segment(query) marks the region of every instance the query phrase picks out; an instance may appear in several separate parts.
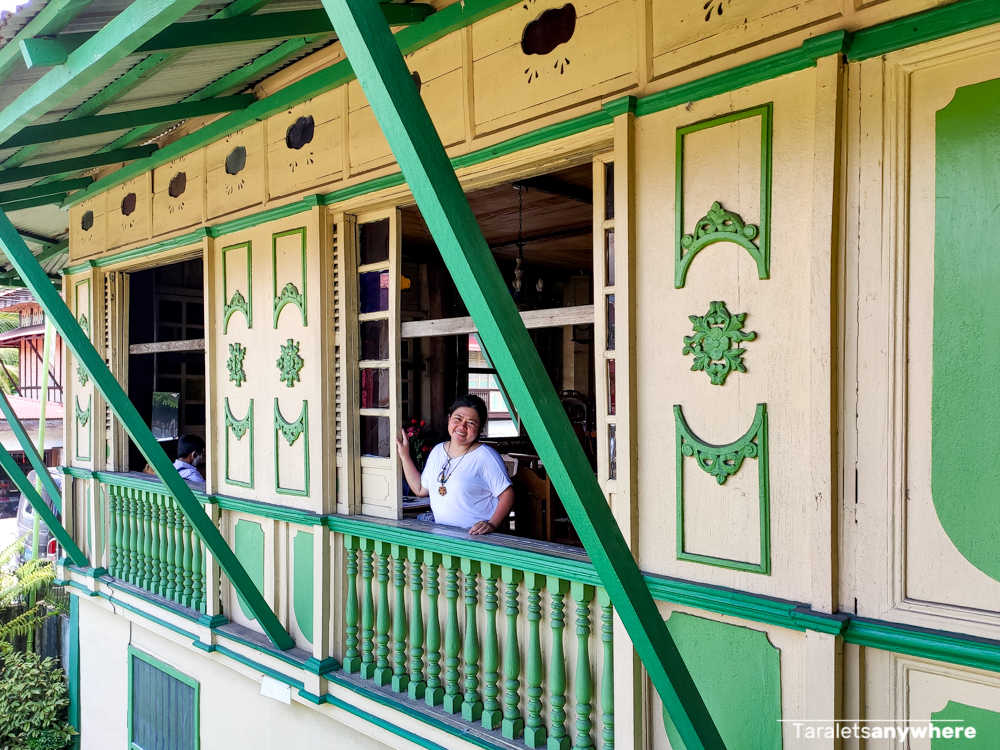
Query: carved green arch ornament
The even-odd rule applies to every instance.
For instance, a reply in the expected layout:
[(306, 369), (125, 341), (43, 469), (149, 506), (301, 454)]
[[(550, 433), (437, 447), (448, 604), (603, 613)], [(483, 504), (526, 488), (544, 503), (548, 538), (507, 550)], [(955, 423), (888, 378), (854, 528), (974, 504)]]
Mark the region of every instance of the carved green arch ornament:
[[(237, 419), (232, 413), (228, 396), (224, 402), (226, 430), (227, 428), (225, 452), (225, 480), (227, 484), (253, 489), (254, 485), (254, 468), (255, 454), (253, 418), (254, 410), (254, 399), (250, 398), (247, 413), (243, 419)], [(235, 438), (238, 443), (249, 434), (249, 476), (247, 481), (235, 479), (230, 475), (230, 436)]]
[[(243, 313), (248, 330), (252, 328), (252, 243), (248, 241), (224, 248), (221, 253), (222, 263), (223, 309), (223, 335), (228, 334), (229, 319), (237, 312)], [(227, 266), (227, 255), (237, 251), (245, 251), (246, 273), (245, 285), (246, 297), (236, 284), (231, 282)]]
[[(274, 398), (274, 453), (275, 489), (278, 494), (298, 496), (308, 496), (310, 484), (309, 427), (308, 416), (308, 402), (303, 399), (299, 417), (295, 420), (290, 422), (283, 417), (279, 405), (278, 399)], [(304, 487), (300, 489), (282, 485), (281, 474), (282, 461), (279, 457), (280, 438), (284, 440), (290, 449), (301, 437), (303, 438), (303, 475)]]
[[(676, 521), (677, 559), (770, 575), (769, 475), (767, 418), (766, 404), (757, 404), (754, 421), (745, 434), (734, 442), (723, 445), (715, 445), (704, 442), (692, 432), (685, 419), (680, 405), (674, 405), (676, 436)], [(686, 551), (684, 537), (684, 458), (694, 458), (699, 468), (714, 477), (718, 485), (724, 485), (728, 478), (738, 472), (746, 459), (758, 460), (760, 563), (730, 560)]]
[[(728, 114), (680, 128), (676, 130), (675, 201), (675, 288), (684, 288), (689, 268), (695, 256), (706, 247), (718, 242), (731, 242), (744, 248), (756, 262), (759, 279), (768, 279), (770, 271), (770, 220), (773, 104), (768, 104)], [(734, 122), (760, 116), (760, 211), (758, 224), (751, 223), (736, 213), (727, 209), (718, 201), (714, 202), (692, 231), (684, 232), (684, 143), (686, 135)]]
[(1000, 231), (1000, 142), (997, 138), (997, 124), (1000, 120), (1000, 78), (957, 89), (954, 99), (936, 114), (936, 165), (933, 318), (933, 365), (931, 418), (931, 489), (934, 506), (944, 531), (958, 550), (973, 566), (1000, 582), (1000, 505), (997, 501), (997, 488), (1000, 477), (1000, 453), (993, 448), (1000, 440), (1000, 393), (996, 375), (1000, 367), (1000, 300), (996, 286), (1000, 265), (996, 239)]

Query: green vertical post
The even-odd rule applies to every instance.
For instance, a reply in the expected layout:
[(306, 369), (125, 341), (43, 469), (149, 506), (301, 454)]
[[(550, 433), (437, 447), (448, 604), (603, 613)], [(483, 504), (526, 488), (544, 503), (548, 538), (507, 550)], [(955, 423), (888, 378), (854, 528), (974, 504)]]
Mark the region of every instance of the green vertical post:
[[(211, 552), (236, 590), (257, 618), (265, 634), (279, 649), (286, 650), (295, 646), (294, 641), (284, 628), (226, 542), (152, 434), (101, 356), (81, 329), (77, 320), (5, 214), (0, 209), (0, 247), (36, 299), (72, 354), (87, 373), (123, 427)], [(161, 14), (154, 22), (148, 21), (141, 34), (155, 34), (158, 24), (166, 18)], [(149, 3), (137, 4), (124, 11), (132, 18), (134, 9), (141, 9)], [(72, 54), (86, 54), (89, 42)], [(165, 3), (182, 13), (183, 4)], [(37, 85), (61, 69), (54, 69), (33, 86)], [(119, 28), (118, 17), (109, 26)], [(94, 38), (103, 37), (106, 28)]]
[(388, 647), (390, 623), (388, 592), (388, 562), (391, 545), (387, 542), (375, 540), (375, 553), (377, 557), (377, 576), (379, 595), (376, 619), (376, 662), (374, 674), (374, 679), (377, 685), (382, 686), (390, 684), (392, 676), (392, 671), (388, 657), (389, 651)]
[(591, 732), (593, 724), (591, 717), (592, 712), (593, 682), (589, 652), (589, 642), (591, 630), (590, 604), (594, 595), (594, 586), (573, 582), (571, 586), (571, 594), (576, 603), (577, 662), (575, 678), (576, 718), (577, 737), (573, 750), (588, 750), (594, 746)]
[(462, 558), (452, 555), (443, 555), (443, 562), (446, 572), (445, 585), (446, 607), (445, 654), (445, 684), (443, 700), (443, 707), (446, 712), (454, 714), (461, 711), (462, 697), (459, 686), (459, 668), (460, 636), (457, 610), (459, 593), (458, 578), (458, 569)]
[(551, 601), (550, 623), (552, 644), (549, 680), (550, 685), (551, 731), (547, 743), (547, 750), (569, 750), (570, 742), (565, 725), (566, 715), (565, 709), (566, 701), (566, 672), (563, 635), (565, 624), (565, 595), (569, 589), (567, 580), (549, 576), (547, 580), (547, 587), (550, 593)]
[(141, 491), (139, 498), (142, 516), (142, 524), (141, 528), (142, 536), (142, 560), (141, 585), (144, 589), (152, 591), (153, 550), (152, 511), (149, 493)]
[(166, 521), (166, 580), (164, 590), (164, 596), (169, 599), (176, 600), (176, 537), (175, 533), (176, 525), (176, 509), (172, 498), (167, 498), (165, 507)]
[(360, 657), (358, 633), (359, 616), (357, 591), (359, 538), (353, 535), (344, 535), (344, 543), (346, 555), (347, 586), (345, 612), (346, 638), (346, 649), (343, 664), (343, 669), (346, 674), (354, 674), (360, 671)]
[[(80, 693), (80, 678), (79, 657), (80, 653), (79, 638), (79, 597), (71, 595), (69, 624), (70, 628), (69, 643), (69, 664), (67, 669), (69, 705), (68, 710), (68, 721), (79, 732), (81, 728)], [(73, 749), (79, 748), (79, 733), (74, 739)]]
[(525, 744), (529, 747), (536, 748), (544, 746), (546, 742), (546, 734), (545, 723), (541, 716), (542, 706), (542, 689), (543, 671), (539, 629), (541, 617), (541, 591), (545, 583), (545, 575), (526, 571), (525, 582), (527, 594), (528, 647), (526, 663), (527, 695), (526, 708), (527, 716), (524, 737)]
[(186, 515), (183, 520), (182, 538), (183, 550), (183, 605), (187, 607), (192, 607), (192, 545), (191, 530), (189, 522)]
[(192, 550), (191, 574), (192, 586), (192, 593), (191, 608), (202, 611), (204, 603), (203, 554), (201, 543), (197, 535), (191, 534)]
[(597, 595), (599, 604), (601, 608), (601, 638), (603, 645), (602, 679), (601, 698), (602, 720), (602, 750), (613, 750), (614, 746), (614, 665), (613, 642), (613, 608), (607, 593), (604, 589), (600, 589)]
[(160, 543), (158, 566), (160, 581), (157, 594), (161, 596), (167, 597), (167, 590), (169, 586), (169, 531), (167, 510), (172, 501), (170, 497), (162, 494), (156, 494), (156, 510)]
[(462, 716), (465, 721), (474, 722), (481, 718), (483, 707), (480, 694), (479, 668), (480, 646), (477, 626), (478, 608), (478, 586), (479, 562), (463, 557), (461, 565), (464, 581), (466, 615), (465, 619), (464, 652), (465, 691), (462, 703)]
[[(51, 321), (46, 318), (43, 341), (42, 373), (41, 377), (39, 422), (37, 448), (37, 453), (44, 457), (45, 426), (50, 359), (50, 354), (53, 341), (53, 332)], [(37, 559), (39, 554), (40, 518), (37, 513), (33, 515), (32, 544), (32, 559)], [(48, 471), (41, 460), (41, 470), (36, 468), (35, 490), (40, 496), (44, 480), (43, 475), (48, 478)], [(34, 629), (28, 634), (28, 651), (33, 650)], [(30, 450), (30, 445), (22, 445), (29, 460), (34, 452)], [(33, 607), (35, 602), (35, 595), (33, 591), (29, 598), (29, 607)], [(53, 503), (58, 503), (59, 494), (54, 495), (48, 490)]]
[(624, 538), (507, 289), (434, 126), (376, 0), (323, 0), (339, 39), (425, 221), (498, 372), (592, 562), (623, 621), (686, 750), (721, 750), (725, 747), (712, 718), (671, 637)]
[(126, 543), (125, 569), (122, 578), (129, 583), (134, 583), (134, 577), (136, 562), (136, 542), (137, 538), (135, 524), (135, 490), (131, 488), (124, 488), (125, 498), (126, 527), (125, 531)]
[(444, 694), (441, 678), (441, 634), (439, 614), (439, 568), (441, 564), (441, 554), (434, 552), (425, 551), (424, 555), (427, 571), (427, 591), (428, 603), (426, 644), (427, 684), (424, 695), (425, 703), (431, 707), (442, 704)]
[(405, 603), (407, 547), (395, 544), (391, 547), (394, 566), (394, 574), (395, 602), (393, 608), (393, 659), (394, 665), (391, 683), (392, 689), (397, 692), (406, 692), (409, 682), (406, 660), (407, 634), (407, 623)]
[(369, 539), (364, 539), (361, 550), (362, 556), (362, 592), (363, 596), (362, 605), (362, 647), (361, 676), (366, 679), (374, 679), (375, 665), (373, 653), (374, 647), (374, 624), (375, 618), (372, 588), (373, 578), (373, 542)]
[(491, 731), (500, 727), (503, 716), (499, 700), (499, 651), (497, 631), (498, 583), (501, 573), (501, 566), (489, 563), (483, 563), (480, 568), (485, 582), (483, 601), (486, 614), (486, 628), (483, 645), (483, 712), (481, 720), (484, 728)]
[(151, 542), (150, 557), (151, 576), (150, 583), (150, 591), (159, 595), (161, 586), (160, 569), (161, 547), (160, 549), (161, 530), (159, 518), (159, 496), (155, 493), (148, 493), (147, 498), (147, 505), (149, 509)]
[(119, 534), (118, 533), (119, 529), (118, 506), (118, 488), (112, 484), (108, 489), (108, 497), (109, 519), (110, 530), (109, 537), (109, 562), (108, 569), (111, 576), (118, 577)]
[(504, 700), (505, 706), (502, 727), (502, 735), (508, 739), (518, 739), (523, 732), (524, 723), (519, 710), (519, 698), (521, 662), (517, 628), (519, 611), (518, 586), (524, 576), (521, 570), (504, 567), (503, 578), (505, 585), (506, 601), (505, 612), (507, 620), (507, 637), (504, 656), (505, 694)]
[(410, 669), (408, 687), (408, 694), (411, 699), (419, 700), (424, 698), (426, 687), (423, 656), (424, 652), (424, 630), (421, 597), (423, 589), (423, 570), (422, 566), (423, 556), (422, 550), (410, 546), (407, 552), (410, 569), (411, 604), (409, 638), (410, 654)]

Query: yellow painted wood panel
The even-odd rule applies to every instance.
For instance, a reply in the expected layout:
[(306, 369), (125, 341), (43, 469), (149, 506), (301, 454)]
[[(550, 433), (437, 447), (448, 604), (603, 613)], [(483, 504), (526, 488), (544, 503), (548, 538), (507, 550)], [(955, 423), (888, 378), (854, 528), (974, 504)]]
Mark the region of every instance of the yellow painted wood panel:
[(653, 73), (658, 77), (731, 52), (793, 30), (802, 28), (822, 20), (840, 17), (844, 3), (837, 0), (712, 0), (702, 3), (677, 3), (653, 2), (652, 10)]
[[(264, 199), (264, 123), (258, 123), (207, 146), (207, 160), (208, 218), (211, 219), (260, 204)], [(245, 152), (245, 165), (235, 174), (229, 174), (233, 169), (233, 161), (238, 160), (239, 148)], [(227, 159), (232, 153), (233, 158), (227, 171)]]
[[(567, 4), (561, 0), (539, 0), (534, 3), (519, 3), (472, 26), (475, 120), (477, 133), (491, 132), (545, 113), (601, 97), (637, 83), (636, 0), (596, 0)], [(565, 11), (571, 7), (575, 15), (572, 35), (545, 54), (526, 54), (521, 42), (532, 23), (544, 26), (553, 13)]]
[[(153, 232), (154, 236), (202, 224), (205, 218), (205, 173), (204, 168), (205, 150), (201, 149), (153, 170)], [(183, 191), (178, 191), (181, 184), (185, 185)]]
[[(107, 225), (107, 206), (108, 192), (103, 192), (71, 208), (69, 213), (70, 245), (69, 252), (70, 262), (74, 262), (92, 257), (103, 253), (106, 247)], [(91, 214), (88, 218), (89, 229), (84, 229), (84, 218), (86, 214)]]
[(146, 173), (108, 191), (107, 222), (107, 248), (111, 249), (144, 241), (150, 238), (152, 202), (151, 197), (151, 173)]
[[(268, 193), (271, 198), (283, 196), (340, 179), (343, 175), (343, 111), (346, 88), (341, 87), (273, 116), (266, 121), (268, 146)], [(287, 144), (286, 138), (289, 130), (299, 119), (305, 117), (313, 117), (314, 133), (312, 141), (300, 149), (292, 149)]]

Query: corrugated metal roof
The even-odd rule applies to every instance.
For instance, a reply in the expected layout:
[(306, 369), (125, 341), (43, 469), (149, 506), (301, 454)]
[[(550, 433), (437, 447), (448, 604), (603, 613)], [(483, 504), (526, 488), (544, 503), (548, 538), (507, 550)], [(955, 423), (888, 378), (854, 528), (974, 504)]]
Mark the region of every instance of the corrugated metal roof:
[[(7, 397), (15, 413), (19, 420), (40, 420), (40, 413), (41, 401), (12, 395)], [(50, 401), (46, 404), (46, 420), (61, 420), (65, 417), (63, 404)], [(6, 421), (5, 417), (0, 413), (0, 421)]]

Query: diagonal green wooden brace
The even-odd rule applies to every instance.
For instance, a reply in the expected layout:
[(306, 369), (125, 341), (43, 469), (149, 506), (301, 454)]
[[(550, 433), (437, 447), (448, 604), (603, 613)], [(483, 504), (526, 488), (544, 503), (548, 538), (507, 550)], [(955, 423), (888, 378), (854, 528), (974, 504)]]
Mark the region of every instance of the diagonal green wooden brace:
[(211, 552), (238, 593), (244, 600), (271, 641), (282, 650), (292, 648), (294, 643), (210, 518), (204, 511), (188, 485), (181, 477), (87, 336), (82, 330), (66, 304), (5, 214), (0, 209), (0, 246), (78, 361), (82, 365), (137, 447), (178, 504), (195, 531)]
[[(0, 390), (0, 408), (10, 427), (25, 453), (26, 457), (52, 499), (57, 509), (61, 512), (62, 508), (61, 501), (61, 493), (48, 471), (39, 453), (13, 409), (5, 393)], [(39, 447), (44, 453), (44, 446)]]
[[(75, 566), (82, 568), (91, 567), (88, 559), (72, 538), (69, 533), (38, 493), (6, 448), (0, 445), (0, 466), (8, 475), (25, 497), (36, 513), (60, 544)], [(47, 486), (46, 488), (54, 500), (59, 497), (58, 491), (54, 496)]]
[(357, 77), (446, 264), (504, 383), (595, 567), (687, 750), (724, 750), (724, 743), (665, 625), (577, 439), (510, 296), (392, 34), (375, 0), (322, 0)]

